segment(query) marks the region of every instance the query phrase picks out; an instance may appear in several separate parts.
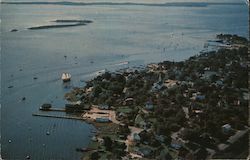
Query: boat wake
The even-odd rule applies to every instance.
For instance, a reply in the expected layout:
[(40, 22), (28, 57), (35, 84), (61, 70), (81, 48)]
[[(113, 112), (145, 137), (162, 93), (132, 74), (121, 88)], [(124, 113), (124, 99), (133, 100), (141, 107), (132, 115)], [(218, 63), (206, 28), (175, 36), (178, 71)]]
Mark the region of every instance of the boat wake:
[(123, 61), (125, 62), (121, 62), (113, 64), (114, 66), (118, 66), (130, 64), (129, 63), (128, 61)]

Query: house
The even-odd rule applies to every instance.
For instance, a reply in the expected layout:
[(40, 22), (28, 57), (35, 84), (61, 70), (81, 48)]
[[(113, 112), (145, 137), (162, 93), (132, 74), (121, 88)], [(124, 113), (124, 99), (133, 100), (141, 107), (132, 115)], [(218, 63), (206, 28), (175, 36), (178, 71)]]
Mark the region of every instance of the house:
[(154, 71), (159, 69), (159, 65), (157, 64), (151, 63), (153, 64), (149, 64), (148, 63), (147, 68), (149, 68), (150, 71)]
[(107, 117), (103, 117), (99, 118), (96, 118), (95, 121), (99, 123), (106, 123), (110, 122), (110, 119)]
[(207, 80), (211, 80), (211, 77), (214, 76), (219, 76), (217, 72), (208, 70), (205, 70), (201, 77), (201, 79)]
[(137, 151), (138, 154), (144, 157), (149, 157), (153, 154), (153, 150), (151, 148), (147, 147), (140, 147)]
[(192, 100), (201, 101), (205, 99), (205, 95), (203, 95), (199, 92), (194, 92), (196, 93), (193, 93), (191, 98), (190, 99)]
[(102, 110), (108, 110), (110, 107), (109, 106), (105, 104), (100, 104), (102, 105), (98, 105), (98, 108)]
[(171, 147), (178, 150), (181, 146), (183, 146), (188, 142), (179, 137), (179, 136), (183, 131), (184, 133), (184, 130), (186, 129), (182, 128), (177, 132), (173, 133), (171, 136), (172, 139), (170, 145)]
[(147, 102), (145, 105), (145, 109), (150, 110), (152, 110), (154, 107), (152, 103)]
[(205, 95), (198, 95), (194, 98), (197, 100), (201, 100), (200, 101), (205, 99)]
[(163, 143), (164, 143), (165, 140), (165, 136), (163, 135), (155, 135), (155, 139), (160, 142)]
[(177, 86), (179, 82), (177, 80), (173, 80), (169, 79), (164, 82), (164, 86), (166, 86), (168, 88), (172, 88)]
[(132, 133), (131, 136), (132, 141), (140, 141), (141, 139), (140, 135), (137, 133)]
[(215, 82), (216, 86), (223, 86), (223, 81), (222, 80), (218, 80)]
[(147, 124), (144, 120), (140, 114), (138, 114), (135, 119), (135, 125), (139, 127), (139, 128), (143, 128), (143, 129), (147, 128)]
[(222, 126), (222, 132), (226, 134), (230, 133), (232, 130), (232, 128), (230, 124), (226, 124)]
[(134, 99), (132, 98), (126, 98), (123, 103), (123, 105), (128, 106), (135, 104), (134, 103)]
[(66, 112), (84, 112), (85, 110), (89, 110), (90, 108), (90, 106), (88, 105), (83, 104), (85, 103), (73, 103), (69, 104), (65, 104), (65, 108)]
[(157, 82), (153, 84), (151, 91), (154, 92), (159, 90), (162, 89), (163, 85), (160, 83)]
[(154, 83), (151, 90), (152, 92), (160, 90), (163, 88), (162, 77), (161, 76), (161, 72), (159, 75), (158, 81)]
[(119, 117), (117, 118), (126, 118), (127, 116), (127, 114), (123, 112), (119, 112), (117, 116)]

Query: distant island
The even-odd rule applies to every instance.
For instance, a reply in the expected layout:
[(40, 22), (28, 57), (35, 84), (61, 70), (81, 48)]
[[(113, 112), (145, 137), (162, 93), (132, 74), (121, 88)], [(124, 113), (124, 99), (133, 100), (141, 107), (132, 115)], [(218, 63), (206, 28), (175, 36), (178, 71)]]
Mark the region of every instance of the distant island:
[(87, 82), (86, 86), (82, 88), (76, 88), (65, 95), (66, 99), (75, 105), (70, 106), (71, 112), (80, 112), (82, 118), (88, 119), (98, 130), (88, 148), (78, 148), (77, 151), (85, 152), (83, 159), (118, 159), (125, 158), (129, 159), (133, 158), (142, 159), (195, 159), (202, 160), (214, 158), (230, 158), (243, 159), (248, 156), (248, 134), (249, 130), (248, 123), (248, 102), (249, 98), (248, 87), (248, 39), (234, 35), (228, 35), (222, 34), (217, 36), (218, 42), (224, 44), (216, 51), (212, 51), (191, 57), (187, 60), (179, 62), (166, 61), (156, 64), (150, 64), (145, 68), (140, 70), (132, 69), (125, 69), (124, 71), (111, 73), (107, 72)]
[(65, 23), (63, 24), (48, 25), (33, 27), (28, 28), (28, 29), (33, 30), (45, 29), (58, 28), (72, 27), (77, 26), (81, 26), (86, 25), (93, 22), (94, 21), (88, 20), (56, 20), (51, 22), (61, 23)]

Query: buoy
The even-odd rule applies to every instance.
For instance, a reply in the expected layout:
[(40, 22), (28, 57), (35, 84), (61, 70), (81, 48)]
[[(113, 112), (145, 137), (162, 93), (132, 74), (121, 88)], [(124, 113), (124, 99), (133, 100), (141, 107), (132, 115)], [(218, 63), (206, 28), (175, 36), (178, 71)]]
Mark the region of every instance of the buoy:
[(47, 130), (46, 135), (50, 135), (50, 132), (48, 131)]
[(26, 159), (30, 159), (30, 158), (29, 154), (27, 157), (26, 155)]
[(9, 140), (7, 141), (10, 143), (13, 141)]

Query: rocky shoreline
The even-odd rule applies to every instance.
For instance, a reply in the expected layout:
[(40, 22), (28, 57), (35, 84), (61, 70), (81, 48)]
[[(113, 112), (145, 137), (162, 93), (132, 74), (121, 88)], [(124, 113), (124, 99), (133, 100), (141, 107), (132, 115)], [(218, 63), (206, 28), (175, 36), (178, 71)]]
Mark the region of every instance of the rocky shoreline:
[[(226, 158), (242, 158), (242, 151), (247, 151), (247, 145), (243, 143), (242, 138), (248, 131), (248, 102), (249, 98), (248, 89), (248, 39), (234, 35), (228, 35), (223, 34), (217, 35), (218, 41), (221, 45), (219, 50), (202, 53), (199, 55), (191, 57), (187, 61), (176, 62), (166, 61), (156, 64), (149, 64), (145, 69), (139, 70), (126, 70), (121, 73), (111, 73), (107, 72), (99, 76), (88, 82), (84, 88), (75, 88), (72, 92), (65, 95), (68, 101), (81, 101), (81, 103), (92, 106), (90, 111), (86, 111), (91, 115), (96, 114), (96, 116), (91, 117), (94, 125), (99, 129), (98, 134), (93, 137), (90, 146), (93, 150), (84, 155), (84, 159), (119, 159), (123, 158), (128, 159), (134, 158), (145, 159), (173, 159), (177, 158), (192, 159), (203, 159), (215, 157)], [(235, 144), (242, 144), (242, 150), (240, 151), (235, 148)], [(93, 104), (98, 110), (93, 112)]]

